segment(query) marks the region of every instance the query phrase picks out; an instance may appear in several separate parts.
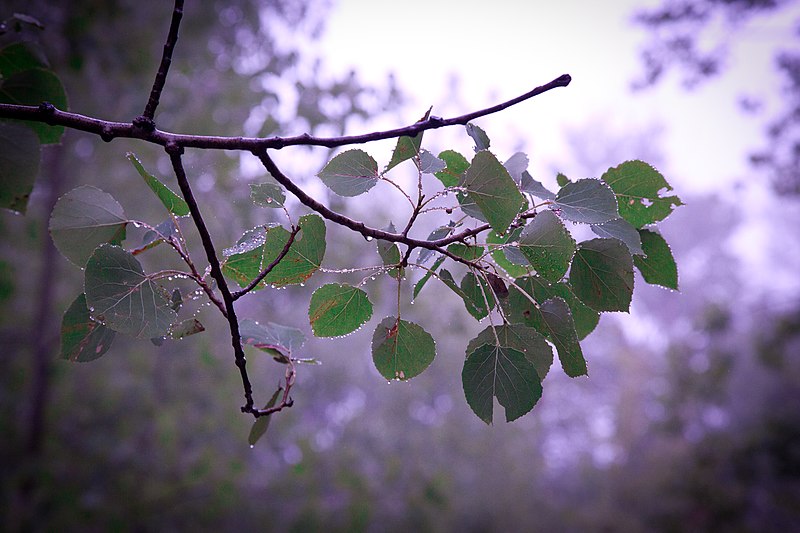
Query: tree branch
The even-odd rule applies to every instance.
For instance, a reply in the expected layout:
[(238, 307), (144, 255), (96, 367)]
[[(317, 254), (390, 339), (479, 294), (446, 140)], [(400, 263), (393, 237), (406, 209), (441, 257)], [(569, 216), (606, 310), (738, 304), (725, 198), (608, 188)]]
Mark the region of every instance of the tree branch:
[(167, 38), (163, 48), (163, 53), (160, 65), (153, 84), (150, 95), (143, 114), (134, 121), (134, 123), (151, 131), (155, 129), (154, 117), (166, 80), (167, 75), (171, 64), (173, 51), (178, 39), (178, 32), (183, 13), (183, 8), (184, 0), (175, 0), (171, 23)]
[(13, 118), (59, 125), (99, 135), (107, 142), (117, 138), (138, 138), (166, 147), (170, 145), (186, 148), (241, 150), (256, 152), (298, 145), (332, 147), (365, 143), (384, 139), (415, 135), (423, 131), (455, 125), (463, 125), (474, 119), (498, 112), (548, 91), (558, 87), (566, 87), (572, 80), (567, 73), (550, 82), (503, 103), (456, 117), (446, 119), (434, 116), (406, 127), (352, 136), (328, 137), (316, 137), (306, 133), (297, 136), (258, 138), (190, 135), (166, 132), (156, 129), (149, 132), (134, 124), (108, 121), (60, 110), (47, 103), (37, 106), (26, 106), (11, 104), (0, 104), (0, 118)]
[(299, 226), (292, 229), (284, 247), (276, 258), (268, 265), (244, 288), (233, 293), (232, 296), (234, 301), (238, 299), (254, 289), (278, 264), (288, 253), (292, 244), (294, 241), (297, 234), (300, 230)]

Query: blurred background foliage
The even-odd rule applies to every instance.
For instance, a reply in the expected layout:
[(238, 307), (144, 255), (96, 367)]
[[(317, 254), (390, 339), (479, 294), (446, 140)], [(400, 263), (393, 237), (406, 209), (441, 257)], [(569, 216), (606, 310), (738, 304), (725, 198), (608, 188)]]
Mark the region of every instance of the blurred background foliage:
[[(55, 198), (82, 182), (100, 187), (120, 199), (128, 216), (158, 223), (163, 215), (123, 155), (130, 149), (170, 184), (170, 168), (160, 150), (122, 139), (107, 143), (68, 131), (61, 146), (49, 149), (26, 217), (0, 214), (0, 470), (0, 512), (4, 529), (79, 531), (126, 530), (393, 531), (685, 531), (789, 531), (800, 521), (800, 307), (796, 294), (764, 295), (743, 293), (749, 285), (727, 243), (738, 228), (741, 205), (716, 196), (692, 197), (663, 227), (681, 269), (681, 295), (639, 284), (633, 315), (605, 318), (585, 346), (591, 378), (574, 381), (554, 371), (543, 384), (548, 391), (531, 414), (516, 422), (487, 428), (464, 403), (460, 377), (466, 340), (482, 329), (443, 288), (431, 283), (408, 313), (436, 337), (439, 357), (426, 372), (409, 383), (387, 384), (371, 366), (369, 327), (342, 340), (310, 340), (305, 350), (324, 364), (299, 369), (295, 406), (274, 419), (268, 435), (251, 450), (246, 443), (252, 419), (238, 413), (243, 397), (223, 321), (206, 307), (195, 310), (207, 333), (159, 347), (118, 338), (109, 354), (90, 365), (57, 361), (60, 315), (81, 287), (82, 275), (52, 249), (45, 225)], [(333, 75), (307, 40), (321, 31), (330, 5), (322, 0), (235, 2), (193, 2), (185, 17), (175, 58), (156, 122), (170, 131), (240, 135), (350, 132), (402, 107), (403, 98), (391, 80), (361, 80), (356, 73)], [(159, 60), (171, 6), (161, 3), (12, 0), (2, 9), (33, 14), (48, 27), (40, 37), (54, 69), (63, 78), (73, 111), (123, 122), (141, 113)], [(251, 207), (248, 184), (264, 177), (236, 155), (190, 151), (186, 163), (218, 247), (226, 247), (251, 226), (275, 220), (279, 213)], [(659, 165), (658, 131), (623, 137), (593, 123), (591, 138), (573, 131), (576, 162), (588, 175), (626, 159), (642, 158)], [(308, 286), (261, 293), (241, 301), (240, 316), (304, 325), (310, 291), (337, 276), (319, 273)], [(326, 266), (376, 265), (378, 258), (360, 239), (330, 225)], [(249, 351), (250, 373), (263, 404), (284, 371), (266, 356)], [(297, 148), (287, 164), (300, 177), (315, 174), (329, 153)], [(391, 313), (393, 286), (369, 282), (376, 317)], [(383, 205), (366, 207), (331, 199), (334, 209), (377, 220)], [(789, 231), (780, 246), (797, 246), (798, 236)], [(196, 257), (202, 257), (191, 231), (187, 232)]]

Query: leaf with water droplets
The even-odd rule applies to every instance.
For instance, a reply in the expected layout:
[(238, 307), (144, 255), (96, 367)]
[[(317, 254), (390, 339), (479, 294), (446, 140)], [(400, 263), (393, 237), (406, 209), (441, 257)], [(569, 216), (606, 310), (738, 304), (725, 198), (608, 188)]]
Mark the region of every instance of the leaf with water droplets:
[(473, 317), (479, 320), (487, 316), (490, 310), (494, 308), (495, 304), (495, 299), (493, 293), (484, 279), (477, 278), (472, 272), (467, 272), (461, 282), (460, 287), (467, 310)]
[(475, 203), (493, 229), (499, 233), (504, 233), (526, 203), (516, 184), (505, 168), (492, 153), (486, 150), (477, 152), (459, 184), (466, 189), (468, 198)]
[(562, 218), (576, 222), (592, 224), (603, 223), (618, 217), (616, 197), (611, 188), (601, 180), (593, 179), (582, 179), (575, 182), (568, 183), (561, 188), (555, 197), (554, 204), (560, 210)]
[[(444, 226), (437, 228), (430, 233), (427, 239), (429, 241), (433, 241), (447, 237), (451, 232), (453, 228), (450, 226)], [(426, 263), (435, 252), (433, 250), (426, 248), (421, 248), (418, 255), (418, 262), (422, 264)]]
[(250, 197), (254, 204), (261, 207), (274, 208), (280, 208), (284, 206), (285, 198), (285, 193), (282, 187), (277, 183), (268, 183), (250, 184)]
[(251, 319), (244, 319), (239, 322), (239, 328), (242, 344), (249, 344), (276, 357), (290, 356), (302, 347), (306, 339), (305, 335), (299, 329), (270, 322), (258, 323)]
[(644, 255), (634, 256), (633, 261), (647, 283), (661, 286), (678, 291), (678, 275), (677, 266), (669, 246), (664, 238), (659, 234), (653, 231), (642, 229), (639, 232), (641, 239)]
[[(401, 261), (401, 256), (399, 248), (394, 242), (381, 239), (377, 239), (376, 244), (378, 253), (382, 260), (385, 266), (390, 266), (395, 265), (395, 267), (388, 270), (387, 274), (397, 279), (404, 275), (404, 268), (399, 265)], [(385, 231), (392, 233), (397, 233), (394, 225), (390, 222)]]
[[(252, 427), (248, 436), (248, 443), (252, 448), (266, 432), (269, 426), (271, 419), (271, 415), (264, 415), (266, 416), (261, 416), (256, 419)], [(278, 387), (278, 388), (264, 407), (265, 410), (275, 406), (283, 387)]]
[(308, 314), (314, 335), (318, 337), (334, 337), (346, 335), (355, 331), (372, 317), (373, 308), (366, 292), (358, 288), (343, 284), (332, 283), (324, 285), (315, 291), (311, 297)]
[(575, 242), (569, 232), (558, 217), (551, 210), (545, 210), (537, 214), (525, 227), (520, 235), (519, 246), (522, 253), (540, 276), (553, 281), (557, 281), (566, 273), (575, 250)]
[(483, 330), (473, 339), (469, 342), (466, 351), (467, 357), (481, 346), (485, 344), (508, 347), (522, 352), (525, 356), (534, 366), (540, 379), (544, 380), (553, 362), (553, 351), (551, 347), (545, 340), (544, 336), (532, 328), (521, 324), (504, 324), (500, 326), (489, 326)]
[(63, 255), (77, 266), (82, 267), (98, 246), (105, 243), (120, 244), (125, 238), (127, 221), (122, 207), (110, 194), (91, 186), (81, 186), (67, 193), (58, 200), (50, 217), (49, 230), (56, 247)]
[(71, 304), (63, 316), (61, 327), (61, 345), (60, 358), (75, 362), (87, 362), (97, 359), (106, 353), (110, 347), (115, 336), (115, 332), (91, 318), (86, 302), (85, 294), (81, 293)]
[(540, 182), (536, 180), (526, 171), (522, 173), (520, 185), (521, 190), (543, 200), (555, 200), (556, 195), (548, 189)]
[(605, 172), (601, 179), (607, 183), (617, 196), (620, 216), (629, 222), (637, 229), (664, 219), (671, 213), (674, 208), (683, 204), (678, 196), (661, 196), (662, 191), (671, 191), (672, 188), (663, 176), (652, 166), (642, 161), (636, 160), (626, 162)]
[(446, 167), (434, 175), (442, 182), (445, 187), (455, 187), (459, 182), (463, 174), (469, 167), (469, 162), (463, 155), (453, 150), (447, 150), (440, 152), (438, 158), (446, 163)]
[(379, 323), (374, 333), (372, 341), (372, 351), (374, 364), (383, 377), (389, 380), (408, 380), (418, 375), (428, 367), (436, 356), (435, 341), (424, 329), (417, 324), (393, 317), (387, 317)]
[(593, 239), (580, 243), (570, 270), (569, 281), (576, 296), (587, 305), (597, 311), (629, 311), (634, 282), (632, 257), (627, 247), (617, 239)]
[(452, 243), (446, 248), (449, 252), (468, 261), (475, 261), (482, 257), (485, 249), (481, 246), (476, 246), (459, 243)]
[(0, 207), (24, 214), (26, 212), (28, 200), (39, 172), (41, 153), (41, 149), (39, 141), (33, 130), (25, 125), (9, 122), (0, 122)]
[(616, 238), (623, 242), (628, 248), (631, 254), (636, 255), (643, 255), (642, 242), (638, 230), (623, 218), (617, 218), (601, 224), (591, 226), (593, 232), (600, 237), (605, 238)]
[(467, 134), (472, 138), (475, 143), (474, 149), (476, 153), (482, 150), (487, 150), (490, 146), (490, 140), (484, 130), (478, 126), (472, 123), (467, 123), (465, 127)]
[(195, 318), (190, 318), (172, 326), (169, 337), (176, 340), (205, 331), (205, 327)]
[(418, 294), (428, 281), (431, 277), (433, 272), (437, 270), (445, 260), (445, 256), (440, 256), (434, 263), (430, 269), (431, 270), (427, 270), (423, 277), (416, 283), (413, 292), (412, 301), (417, 298)]
[(178, 317), (171, 307), (169, 294), (149, 276), (145, 274), (140, 264), (132, 254), (115, 245), (103, 244), (96, 249), (87, 262), (85, 274), (85, 290), (87, 303), (96, 319), (115, 331), (136, 337), (145, 339), (165, 336)]
[(508, 159), (503, 165), (507, 170), (510, 175), (518, 185), (522, 183), (522, 175), (526, 172), (529, 162), (527, 155), (522, 152), (517, 152)]
[(492, 231), (486, 236), (486, 243), (491, 251), (491, 255), (495, 263), (501, 267), (511, 276), (516, 278), (528, 274), (531, 268), (527, 260), (521, 252), (518, 245), (519, 239), (523, 228), (516, 228), (512, 231), (508, 232), (503, 236), (498, 235), (496, 232)]
[(341, 196), (356, 196), (368, 191), (376, 184), (379, 177), (377, 163), (368, 153), (358, 149), (352, 149), (341, 153), (334, 157), (318, 174), (321, 179), (332, 191)]
[[(60, 110), (68, 110), (67, 96), (60, 79), (52, 71), (41, 68), (30, 68), (0, 78), (0, 103), (35, 106), (47, 102)], [(27, 122), (28, 126), (37, 134), (40, 144), (55, 144), (59, 142), (65, 130), (64, 126), (58, 125), (49, 125), (44, 122)]]
[(171, 190), (152, 174), (145, 169), (135, 154), (128, 152), (127, 157), (141, 177), (169, 212), (178, 217), (186, 216), (190, 214), (189, 206), (183, 199)]
[[(277, 287), (305, 282), (312, 274), (318, 270), (324, 257), (326, 246), (325, 236), (326, 232), (324, 221), (316, 213), (300, 217), (299, 224), (300, 229), (286, 255), (255, 288), (260, 290), (270, 284)], [(241, 287), (245, 287), (266, 267), (279, 257), (288, 240), (291, 233), (281, 226), (264, 226), (246, 232), (236, 247), (223, 251), (228, 256), (221, 268), (226, 276), (235, 280)]]
[(484, 344), (471, 352), (465, 361), (462, 373), (462, 384), (467, 402), (475, 414), (489, 425), (493, 421), (493, 398), (497, 397), (499, 404), (505, 408), (506, 421), (510, 422), (529, 412), (540, 398), (542, 393), (541, 381), (535, 367), (526, 357), (524, 353), (511, 347)]
[(444, 170), (447, 166), (446, 162), (426, 150), (421, 150), (419, 156), (419, 171), (424, 174), (435, 174)]
[(544, 326), (547, 332), (546, 336), (556, 347), (563, 370), (568, 376), (573, 377), (587, 374), (587, 367), (578, 338), (572, 316), (568, 305), (561, 297), (554, 297), (541, 304), (540, 310)]

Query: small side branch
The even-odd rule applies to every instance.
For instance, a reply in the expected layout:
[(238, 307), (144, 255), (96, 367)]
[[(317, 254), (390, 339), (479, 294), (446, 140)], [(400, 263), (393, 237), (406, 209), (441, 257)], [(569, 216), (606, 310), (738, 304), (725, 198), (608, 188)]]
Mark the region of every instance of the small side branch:
[(156, 109), (159, 103), (161, 93), (165, 85), (167, 75), (171, 64), (173, 51), (177, 42), (180, 23), (183, 15), (183, 10), (184, 0), (175, 0), (171, 23), (167, 38), (163, 48), (163, 52), (161, 62), (155, 78), (147, 104), (143, 113), (137, 120), (136, 124), (147, 127), (148, 125), (151, 131), (155, 129), (154, 118)]
[(240, 290), (232, 293), (232, 296), (234, 301), (238, 299), (254, 289), (280, 262), (288, 253), (292, 244), (294, 241), (297, 234), (300, 230), (299, 226), (293, 228), (284, 247), (277, 257), (258, 274), (247, 286)]

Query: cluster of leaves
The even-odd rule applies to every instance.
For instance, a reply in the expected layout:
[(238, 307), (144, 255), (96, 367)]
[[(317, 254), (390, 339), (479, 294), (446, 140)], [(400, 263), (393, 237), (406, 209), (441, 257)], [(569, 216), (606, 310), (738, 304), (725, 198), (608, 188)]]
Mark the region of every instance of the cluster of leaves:
[[(436, 342), (422, 326), (402, 318), (402, 284), (414, 274), (413, 299), (434, 278), (453, 291), (473, 318), (490, 324), (468, 343), (461, 379), (468, 404), (481, 419), (491, 424), (495, 396), (510, 422), (531, 410), (542, 394), (542, 382), (554, 360), (554, 347), (564, 372), (572, 377), (588, 374), (580, 342), (596, 327), (601, 312), (628, 311), (633, 293), (635, 265), (646, 282), (677, 290), (677, 268), (667, 243), (651, 226), (667, 217), (681, 202), (662, 175), (644, 161), (628, 161), (605, 172), (599, 179), (571, 180), (559, 173), (555, 193), (530, 176), (527, 155), (518, 152), (502, 163), (490, 149), (489, 137), (479, 126), (467, 122), (466, 131), (476, 145), (471, 160), (453, 149), (435, 155), (422, 147), (423, 134), (400, 136), (384, 170), (364, 149), (349, 149), (338, 154), (319, 171), (318, 176), (333, 193), (346, 197), (362, 196), (383, 180), (398, 190), (411, 206), (411, 215), (400, 233), (389, 219), (383, 232), (336, 214), (310, 199), (274, 166), (273, 179), (250, 186), (254, 205), (283, 211), (288, 227), (275, 223), (254, 227), (223, 252), (219, 271), (213, 264), (200, 273), (183, 238), (182, 220), (190, 214), (202, 237), (202, 219), (189, 206), (188, 185), (182, 185), (183, 199), (145, 168), (132, 152), (126, 157), (163, 206), (167, 217), (157, 225), (127, 218), (120, 203), (105, 191), (85, 184), (60, 197), (52, 212), (48, 229), (57, 248), (71, 262), (84, 271), (84, 288), (64, 314), (61, 331), (61, 357), (73, 361), (92, 361), (108, 351), (117, 332), (158, 344), (205, 331), (196, 317), (178, 318), (187, 303), (201, 299), (216, 306), (245, 344), (266, 352), (286, 367), (286, 379), (257, 417), (292, 404), (288, 394), (295, 378), (294, 364), (314, 361), (297, 357), (306, 337), (297, 327), (232, 317), (233, 301), (251, 292), (303, 284), (322, 267), (326, 249), (325, 217), (365, 234), (381, 263), (359, 269), (368, 273), (360, 284), (328, 283), (316, 288), (307, 307), (310, 328), (317, 337), (338, 337), (353, 333), (373, 318), (373, 304), (363, 286), (380, 274), (397, 284), (397, 314), (380, 319), (371, 338), (375, 369), (387, 380), (408, 380), (422, 373), (436, 357)], [(23, 212), (38, 168), (39, 144), (58, 142), (64, 127), (0, 121), (1, 206)], [(0, 50), (0, 98), (7, 103), (67, 108), (63, 87), (32, 47), (18, 42)], [(146, 272), (137, 256), (167, 247), (186, 268)], [(417, 173), (416, 199), (389, 176), (390, 171), (410, 161)], [(295, 220), (285, 205), (286, 186), (314, 211)], [(430, 214), (439, 224), (424, 241), (409, 236), (409, 232)], [(267, 416), (257, 420), (250, 437), (251, 445), (267, 429)], [(582, 226), (598, 236), (577, 243)], [(132, 243), (129, 227), (143, 229), (140, 241)], [(251, 410), (250, 385), (237, 354)], [(242, 288), (234, 293), (229, 291), (225, 277)], [(172, 161), (180, 182), (183, 166)], [(205, 252), (218, 256), (209, 240)]]

